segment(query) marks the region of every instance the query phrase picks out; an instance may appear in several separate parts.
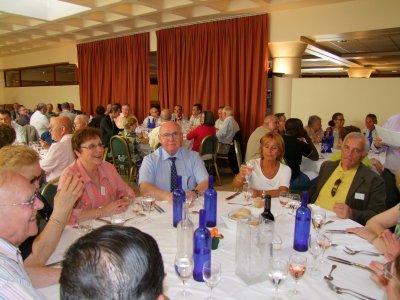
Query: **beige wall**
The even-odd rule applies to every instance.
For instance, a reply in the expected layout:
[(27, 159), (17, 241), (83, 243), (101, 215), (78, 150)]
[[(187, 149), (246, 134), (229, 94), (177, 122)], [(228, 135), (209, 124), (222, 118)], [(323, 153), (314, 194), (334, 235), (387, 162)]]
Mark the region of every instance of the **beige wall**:
[[(0, 104), (17, 102), (26, 106), (29, 108), (33, 108), (40, 102), (51, 103), (55, 106), (57, 103), (68, 102), (73, 102), (76, 109), (80, 109), (79, 92), (79, 85), (62, 86), (40, 87), (5, 88), (4, 81), (4, 76), (2, 71), (0, 81)], [(77, 64), (77, 53), (75, 45), (68, 45), (68, 46), (51, 49), (43, 51), (33, 52), (32, 53), (5, 57), (0, 59), (0, 69), (6, 69), (56, 63), (67, 62), (73, 64)]]
[(353, 125), (363, 128), (365, 115), (369, 113), (375, 113), (378, 118), (378, 123), (381, 124), (389, 117), (400, 112), (400, 78), (371, 78), (367, 79), (357, 78), (348, 79), (346, 78), (322, 79), (299, 78), (293, 79), (292, 86), (292, 93), (291, 116), (299, 118), (306, 124), (309, 116), (313, 114), (319, 115), (322, 119), (323, 128), (325, 129), (333, 113), (338, 112), (342, 112), (346, 118), (345, 125)]

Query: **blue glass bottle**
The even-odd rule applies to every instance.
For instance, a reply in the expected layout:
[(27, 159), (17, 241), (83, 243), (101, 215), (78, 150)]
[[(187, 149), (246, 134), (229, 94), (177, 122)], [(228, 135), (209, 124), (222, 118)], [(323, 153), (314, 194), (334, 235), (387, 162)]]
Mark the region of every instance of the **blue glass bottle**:
[(308, 201), (308, 191), (303, 191), (301, 201), (301, 206), (297, 209), (295, 222), (294, 239), (293, 248), (298, 251), (303, 252), (308, 251), (308, 241), (310, 232), (311, 216), (311, 210), (307, 207)]
[(151, 127), (151, 122), (150, 118), (148, 118), (147, 127), (149, 130)]
[(194, 280), (201, 282), (204, 281), (202, 273), (202, 269), (205, 262), (211, 260), (211, 235), (210, 231), (206, 227), (206, 211), (202, 208), (199, 213), (199, 228), (195, 229), (193, 240), (193, 253), (194, 265), (193, 276)]
[(182, 177), (178, 175), (177, 178), (177, 187), (173, 192), (173, 226), (177, 228), (177, 225), (182, 218), (182, 208), (186, 198), (185, 192), (182, 188)]
[(214, 188), (214, 179), (213, 174), (209, 176), (208, 184), (208, 188), (204, 193), (204, 207), (206, 211), (206, 226), (209, 227), (215, 227), (217, 223), (216, 221), (217, 219), (217, 193)]

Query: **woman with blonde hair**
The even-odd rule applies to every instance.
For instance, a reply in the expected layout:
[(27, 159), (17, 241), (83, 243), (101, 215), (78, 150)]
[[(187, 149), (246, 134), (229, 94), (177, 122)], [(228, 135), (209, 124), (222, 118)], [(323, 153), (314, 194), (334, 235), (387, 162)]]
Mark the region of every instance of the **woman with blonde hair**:
[(238, 174), (234, 177), (233, 184), (234, 187), (242, 187), (247, 177), (249, 186), (252, 190), (253, 197), (261, 196), (263, 194), (268, 194), (273, 197), (277, 197), (281, 191), (288, 191), (291, 177), (291, 169), (281, 162), (285, 151), (284, 141), (279, 133), (269, 132), (260, 139), (260, 158), (250, 160), (246, 165), (242, 165)]

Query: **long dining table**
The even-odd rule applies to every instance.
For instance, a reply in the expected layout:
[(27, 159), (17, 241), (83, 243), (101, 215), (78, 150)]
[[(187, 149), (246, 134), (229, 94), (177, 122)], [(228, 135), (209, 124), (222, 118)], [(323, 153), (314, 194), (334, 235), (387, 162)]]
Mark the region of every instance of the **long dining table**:
[[(243, 194), (239, 195), (230, 200), (225, 199), (234, 192), (218, 191), (218, 214), (217, 225), (224, 238), (220, 240), (218, 249), (212, 251), (212, 260), (220, 262), (222, 267), (222, 274), (220, 283), (213, 290), (213, 298), (218, 299), (271, 299), (274, 294), (274, 287), (269, 280), (255, 284), (249, 286), (235, 274), (235, 263), (236, 233), (234, 228), (226, 226), (222, 218), (232, 211), (242, 207), (246, 203)], [(326, 260), (326, 262), (318, 265), (320, 271), (319, 275), (312, 275), (307, 271), (299, 281), (298, 288), (301, 294), (295, 298), (291, 292), (295, 286), (295, 281), (290, 276), (280, 285), (278, 295), (282, 299), (356, 299), (349, 295), (343, 294), (339, 295), (330, 289), (323, 277), (328, 274), (333, 263), (337, 264), (337, 269), (332, 274), (334, 278), (333, 283), (340, 287), (349, 288), (375, 299), (383, 299), (383, 290), (376, 285), (369, 277), (369, 271), (351, 266)], [(177, 241), (177, 230), (172, 225), (172, 204), (163, 202), (156, 202), (166, 213), (151, 212), (152, 221), (141, 220), (138, 225), (133, 223), (138, 219), (126, 221), (125, 226), (134, 226), (151, 235), (156, 239), (162, 254), (166, 276), (164, 280), (164, 294), (171, 299), (176, 299), (178, 294), (182, 291), (182, 283), (175, 273), (174, 264)], [(306, 255), (308, 262), (308, 269), (313, 263), (312, 255), (308, 252), (298, 252), (293, 249), (294, 218), (290, 213), (290, 209), (282, 208), (277, 198), (272, 198), (272, 211), (275, 216), (275, 232), (283, 239), (280, 249), (274, 250), (273, 257), (288, 260), (290, 255), (296, 253)], [(351, 248), (376, 251), (369, 243), (353, 234), (333, 234), (333, 243), (337, 245), (326, 250), (325, 256), (331, 255), (366, 265), (372, 260), (385, 261), (383, 256), (375, 257), (362, 254), (352, 255), (346, 254), (343, 250), (345, 245)], [(67, 226), (55, 251), (48, 263), (55, 262), (61, 260), (65, 251), (80, 235), (78, 229)], [(197, 282), (192, 279), (187, 282), (187, 289), (191, 294), (190, 299), (205, 299), (209, 294), (209, 289), (205, 283)], [(327, 211), (327, 220), (332, 220), (332, 223), (325, 225), (325, 229), (342, 229), (361, 225), (349, 219), (338, 219), (334, 213)], [(59, 299), (59, 284), (38, 290), (48, 299)], [(191, 210), (190, 217), (197, 229), (199, 202)], [(262, 208), (249, 207), (254, 215), (261, 214)], [(104, 226), (104, 222), (94, 221), (94, 227)], [(311, 224), (311, 233), (315, 232)]]

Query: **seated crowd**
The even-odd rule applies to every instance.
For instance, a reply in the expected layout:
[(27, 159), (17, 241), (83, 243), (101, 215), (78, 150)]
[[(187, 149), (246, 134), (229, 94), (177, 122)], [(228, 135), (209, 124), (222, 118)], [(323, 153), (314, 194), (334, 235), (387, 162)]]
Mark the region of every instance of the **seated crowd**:
[[(176, 174), (182, 176), (182, 187), (188, 194), (207, 190), (208, 171), (199, 153), (202, 142), (207, 136), (215, 136), (218, 141), (217, 154), (227, 156), (234, 175), (232, 185), (240, 190), (246, 184), (253, 197), (271, 196), (278, 197), (281, 192), (296, 192), (309, 191), (311, 203), (333, 212), (340, 218), (353, 220), (365, 226), (346, 229), (370, 242), (389, 259), (395, 261), (392, 272), (399, 272), (400, 232), (398, 221), (400, 214), (400, 150), (385, 144), (376, 132), (377, 117), (369, 113), (365, 118), (365, 129), (345, 125), (343, 113), (334, 113), (324, 132), (321, 118), (316, 115), (310, 116), (306, 127), (298, 118), (286, 118), (285, 114), (267, 115), (260, 126), (252, 132), (246, 144), (245, 158), (242, 165), (238, 166), (232, 141), (240, 139), (241, 131), (230, 106), (220, 107), (216, 122), (213, 112), (203, 109), (201, 104), (193, 104), (191, 117), (184, 116), (181, 105), (175, 105), (173, 111), (151, 107), (149, 113), (142, 123), (131, 113), (129, 105), (112, 104), (106, 109), (102, 106), (96, 107), (96, 116), (90, 117), (74, 108), (69, 102), (60, 105), (59, 114), (53, 113), (52, 104), (39, 103), (33, 115), (23, 106), (15, 105), (12, 111), (0, 109), (0, 215), (0, 260), (5, 271), (0, 274), (0, 298), (16, 297), (42, 299), (35, 289), (61, 282), (61, 298), (66, 299), (84, 298), (94, 290), (99, 293), (98, 299), (124, 298), (163, 299), (162, 283), (164, 276), (162, 258), (156, 242), (152, 237), (134, 228), (104, 226), (77, 240), (66, 253), (62, 269), (45, 266), (56, 247), (67, 224), (108, 216), (125, 211), (135, 198), (135, 193), (105, 156), (105, 149), (110, 147), (111, 137), (118, 135), (127, 142), (132, 162), (139, 168), (137, 183), (141, 194), (152, 192), (157, 199), (172, 202), (174, 190), (177, 186)], [(303, 157), (315, 161), (320, 159), (320, 147), (329, 140), (334, 153), (321, 165), (318, 176), (312, 179), (301, 169)], [(45, 211), (48, 203), (38, 193), (45, 182), (57, 183), (58, 189), (46, 221), (39, 233), (35, 213)], [(396, 115), (386, 121), (383, 127), (400, 132), (400, 115)], [(368, 152), (386, 153), (384, 164), (374, 158), (368, 159)], [(372, 280), (379, 281), (376, 276), (383, 272), (379, 262), (372, 262), (371, 267), (376, 272)], [(37, 141), (46, 152), (42, 158), (30, 143)], [(84, 277), (93, 272), (102, 280), (88, 283)], [(112, 269), (103, 257), (104, 252), (113, 263)], [(398, 287), (392, 290), (387, 293), (399, 293)], [(140, 262), (145, 268), (135, 268)], [(395, 234), (389, 230), (396, 225)], [(110, 270), (117, 270), (118, 277)], [(146, 287), (138, 291), (137, 286)]]

